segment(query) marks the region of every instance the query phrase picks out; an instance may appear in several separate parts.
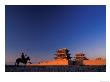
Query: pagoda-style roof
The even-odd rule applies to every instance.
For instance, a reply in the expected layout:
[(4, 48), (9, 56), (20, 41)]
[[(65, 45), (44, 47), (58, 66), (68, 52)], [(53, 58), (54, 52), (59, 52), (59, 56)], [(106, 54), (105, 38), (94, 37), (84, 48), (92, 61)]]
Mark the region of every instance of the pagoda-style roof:
[(53, 58), (58, 59), (71, 59), (69, 52), (70, 51), (66, 48), (61, 48), (63, 49), (59, 49), (57, 50), (55, 55), (57, 56)]
[(85, 55), (84, 53), (78, 53), (76, 54), (75, 55), (74, 60), (88, 60), (88, 59)]

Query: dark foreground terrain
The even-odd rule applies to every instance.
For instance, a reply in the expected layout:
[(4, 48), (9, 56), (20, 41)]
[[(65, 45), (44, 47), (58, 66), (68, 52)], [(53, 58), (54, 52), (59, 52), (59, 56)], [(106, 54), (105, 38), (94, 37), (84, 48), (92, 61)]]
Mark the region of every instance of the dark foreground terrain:
[(106, 66), (105, 65), (101, 66), (73, 66), (75, 65), (71, 66), (21, 66), (17, 67), (13, 65), (6, 65), (5, 67), (5, 71), (8, 72), (106, 72)]

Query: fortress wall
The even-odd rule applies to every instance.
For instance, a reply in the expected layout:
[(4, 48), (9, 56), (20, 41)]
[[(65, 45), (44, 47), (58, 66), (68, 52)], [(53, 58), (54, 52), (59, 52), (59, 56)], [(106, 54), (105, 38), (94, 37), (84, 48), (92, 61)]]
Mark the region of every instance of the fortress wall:
[(68, 60), (64, 59), (62, 60), (59, 59), (51, 61), (46, 61), (42, 62), (39, 64), (37, 65), (68, 65)]
[(84, 60), (83, 63), (85, 65), (106, 65), (106, 60)]

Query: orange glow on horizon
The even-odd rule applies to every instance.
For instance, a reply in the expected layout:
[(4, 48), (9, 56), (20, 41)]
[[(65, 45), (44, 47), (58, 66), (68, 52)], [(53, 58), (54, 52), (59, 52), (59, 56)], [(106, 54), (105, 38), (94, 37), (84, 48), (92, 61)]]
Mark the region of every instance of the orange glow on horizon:
[[(41, 62), (37, 64), (32, 64), (32, 66), (37, 66), (35, 65), (42, 66), (45, 65), (43, 66), (48, 65), (46, 66), (51, 65), (69, 65), (69, 64), (68, 60), (64, 59), (63, 60), (57, 59), (59, 60), (46, 61)], [(93, 59), (91, 60), (85, 60), (83, 61), (83, 65), (106, 65), (106, 59), (100, 60)]]

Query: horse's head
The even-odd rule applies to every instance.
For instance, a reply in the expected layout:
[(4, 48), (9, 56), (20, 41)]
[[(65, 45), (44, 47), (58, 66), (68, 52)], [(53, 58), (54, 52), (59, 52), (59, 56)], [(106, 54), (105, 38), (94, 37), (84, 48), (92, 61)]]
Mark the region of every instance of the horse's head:
[(28, 56), (26, 59), (30, 61), (30, 57)]
[(30, 57), (25, 58), (28, 60), (29, 60), (28, 64), (29, 63), (32, 64), (30, 61), (30, 58)]

